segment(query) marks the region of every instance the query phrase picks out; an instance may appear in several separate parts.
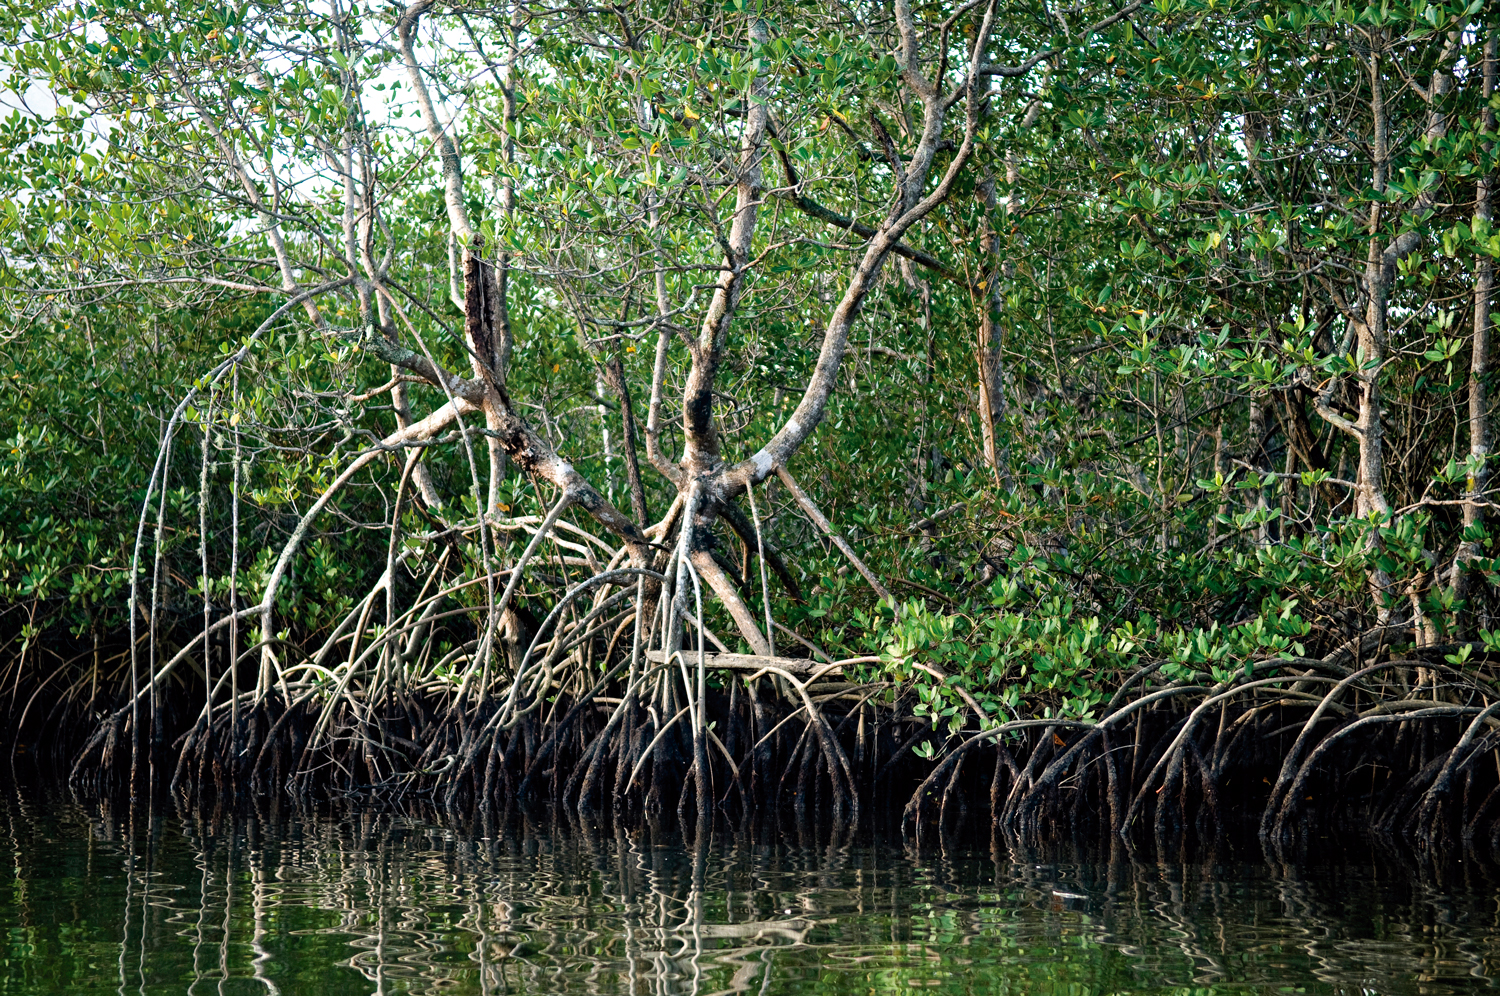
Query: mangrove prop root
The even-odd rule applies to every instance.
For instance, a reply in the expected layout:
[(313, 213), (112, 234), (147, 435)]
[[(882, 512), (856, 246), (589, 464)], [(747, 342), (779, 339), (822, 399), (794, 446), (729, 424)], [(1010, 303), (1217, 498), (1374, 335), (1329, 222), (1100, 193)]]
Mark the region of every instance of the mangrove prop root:
[[(701, 651), (700, 620), (681, 610), (685, 570), (606, 569), (565, 588), (512, 657), (486, 633), (483, 611), (445, 602), (456, 590), (433, 582), (411, 606), (388, 610), (396, 625), (382, 631), (358, 611), (304, 663), (288, 660), (269, 689), (216, 666), (212, 693), (177, 703), (161, 675), (184, 659), (176, 649), (145, 681), (160, 685), (155, 717), (128, 698), (100, 716), (66, 754), (39, 745), (30, 755), (68, 756), (70, 785), (85, 794), (148, 790), (142, 772), (170, 772), (170, 792), (184, 800), (226, 801), (241, 793), (321, 798), (429, 799), (495, 816), (513, 805), (557, 805), (576, 818), (676, 820), (683, 826), (772, 815), (829, 821), (843, 833), (895, 802), (902, 831), (950, 833), (987, 808), (991, 826), (1022, 839), (1062, 833), (1144, 835), (1164, 847), (1184, 834), (1214, 835), (1243, 824), (1277, 847), (1294, 843), (1313, 825), (1341, 824), (1403, 834), (1419, 841), (1500, 839), (1500, 694), (1481, 666), (1466, 671), (1428, 660), (1266, 662), (1259, 670), (1214, 683), (1203, 675), (1168, 679), (1154, 663), (1124, 676), (1096, 718), (1017, 718), (999, 723), (972, 709), (957, 734), (913, 713), (911, 688), (853, 669), (870, 659), (834, 662)], [(41, 723), (37, 688), (22, 700), (31, 728)], [(75, 716), (66, 704), (48, 709), (45, 722), (63, 727)], [(246, 679), (259, 663), (253, 646), (234, 655)], [(391, 681), (413, 659), (428, 663)], [(936, 748), (929, 758), (916, 753), (924, 740)], [(688, 680), (702, 665), (710, 680)]]

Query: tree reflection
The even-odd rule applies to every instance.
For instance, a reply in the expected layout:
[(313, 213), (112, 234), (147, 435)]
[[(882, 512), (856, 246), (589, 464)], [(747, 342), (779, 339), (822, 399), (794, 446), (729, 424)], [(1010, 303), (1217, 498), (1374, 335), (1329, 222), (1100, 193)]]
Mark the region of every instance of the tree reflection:
[(143, 804), (123, 809), (14, 799), (0, 808), (12, 865), (0, 901), (9, 946), (5, 992), (224, 993), (467, 993), (646, 994), (1160, 992), (1225, 987), (1269, 991), (1447, 993), (1489, 986), (1499, 957), (1495, 867), (1471, 854), (1443, 862), (1365, 847), (1291, 863), (1226, 849), (1160, 859), (1114, 848), (1028, 851), (999, 838), (921, 852), (875, 836), (850, 843), (764, 830), (695, 835), (705, 846), (691, 850), (662, 826), (603, 830), (517, 817), (499, 824), (395, 812), (163, 812)]

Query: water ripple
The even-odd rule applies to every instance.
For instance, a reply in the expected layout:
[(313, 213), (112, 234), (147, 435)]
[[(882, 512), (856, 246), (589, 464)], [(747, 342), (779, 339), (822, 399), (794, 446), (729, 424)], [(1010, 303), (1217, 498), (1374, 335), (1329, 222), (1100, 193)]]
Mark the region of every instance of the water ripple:
[(698, 855), (640, 833), (589, 836), (523, 822), (477, 835), (435, 820), (376, 812), (277, 819), (117, 813), (66, 802), (0, 799), (0, 835), (11, 859), (0, 873), (0, 919), (5, 939), (2, 993), (274, 994), (417, 993), (671, 994), (1148, 993), (1193, 989), (1266, 992), (1441, 994), (1493, 989), (1500, 972), (1500, 873), (1482, 861), (1422, 867), (1377, 854), (1297, 867), (1217, 856), (1193, 864), (1142, 862), (1115, 853), (1097, 861), (1015, 854), (1000, 846), (925, 855), (873, 839), (858, 845), (808, 847), (771, 835), (724, 837)]

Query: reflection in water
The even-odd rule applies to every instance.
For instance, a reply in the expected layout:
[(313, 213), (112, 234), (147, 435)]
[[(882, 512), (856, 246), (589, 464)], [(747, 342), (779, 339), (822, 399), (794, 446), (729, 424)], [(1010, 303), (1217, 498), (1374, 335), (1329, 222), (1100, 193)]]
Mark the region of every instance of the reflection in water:
[(0, 991), (224, 994), (463, 993), (938, 993), (1136, 992), (1221, 986), (1269, 992), (1440, 993), (1489, 987), (1500, 957), (1500, 919), (1494, 869), (1471, 859), (1446, 866), (1405, 866), (1395, 854), (1343, 855), (1338, 865), (1279, 866), (1259, 860), (1146, 863), (1117, 852), (1097, 861), (1012, 853), (1002, 846), (917, 855), (888, 840), (811, 848), (774, 837), (725, 836), (698, 855), (640, 832), (595, 836), (517, 822), (499, 830), (445, 826), (431, 819), (372, 812), (274, 819), (114, 813), (64, 802), (16, 799), (0, 804), (0, 824), (12, 867), (0, 873), (0, 912), (5, 940)]

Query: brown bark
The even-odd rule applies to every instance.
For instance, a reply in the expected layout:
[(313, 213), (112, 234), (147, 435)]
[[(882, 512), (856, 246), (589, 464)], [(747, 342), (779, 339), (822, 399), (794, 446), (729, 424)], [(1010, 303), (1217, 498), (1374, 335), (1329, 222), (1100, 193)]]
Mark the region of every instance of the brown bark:
[[(1467, 482), (1466, 495), (1469, 500), (1463, 507), (1464, 536), (1452, 569), (1452, 592), (1461, 601), (1468, 593), (1469, 565), (1482, 551), (1478, 535), (1485, 523), (1484, 507), (1480, 503), (1487, 488), (1490, 472), (1487, 463), (1491, 445), (1491, 431), (1486, 380), (1490, 361), (1494, 280), (1494, 261), (1489, 255), (1481, 252), (1476, 255), (1473, 306), (1473, 329), (1468, 387), (1469, 454), (1472, 466)], [(1496, 115), (1489, 103), (1495, 92), (1497, 69), (1497, 35), (1494, 25), (1487, 25), (1484, 52), (1482, 92), (1483, 100), (1483, 127), (1488, 136), (1496, 131)], [(1494, 175), (1486, 172), (1478, 180), (1472, 226), (1476, 234), (1487, 229), (1493, 220)], [(1494, 142), (1486, 142), (1483, 146), (1486, 155), (1491, 151)]]
[(633, 515), (638, 523), (644, 524), (650, 521), (636, 447), (637, 430), (632, 397), (624, 374), (623, 365), (618, 354), (611, 354), (604, 364), (605, 380), (620, 401), (623, 432), (622, 452), (625, 461)]
[[(1381, 207), (1376, 205), (1371, 209), (1369, 245), (1364, 278), (1366, 298), (1365, 315), (1357, 330), (1359, 372), (1355, 375), (1359, 391), (1357, 427), (1359, 443), (1359, 454), (1356, 480), (1359, 485), (1356, 502), (1356, 515), (1364, 517), (1374, 513), (1385, 515), (1391, 511), (1384, 493), (1383, 432), (1381, 421), (1380, 370), (1385, 351), (1390, 285), (1394, 277), (1396, 261), (1380, 248)], [(1379, 47), (1375, 44), (1369, 57), (1371, 91), (1373, 186), (1377, 192), (1384, 192), (1388, 171), (1388, 124), (1384, 100)]]
[[(978, 352), (979, 394), (979, 411), (985, 464), (990, 467), (997, 485), (1007, 490), (1013, 490), (1009, 469), (1009, 450), (999, 439), (1000, 425), (1006, 410), (1002, 347), (998, 330), (1003, 272), (999, 237), (992, 227), (990, 218), (997, 206), (996, 188), (993, 178), (986, 178), (979, 188), (985, 212), (981, 240), (986, 265), (983, 277), (977, 289), (981, 296)], [(1014, 192), (1007, 202), (1007, 217), (1013, 212)], [(1014, 166), (1010, 166), (1010, 178), (1013, 191), (1016, 178)]]
[[(713, 417), (713, 389), (725, 347), (729, 327), (745, 284), (759, 207), (763, 195), (762, 168), (769, 115), (766, 78), (761, 74), (752, 85), (753, 98), (746, 117), (737, 171), (735, 208), (725, 247), (726, 253), (721, 272), (695, 342), (683, 400), (684, 465), (691, 475), (717, 470), (720, 462), (720, 444)], [(764, 19), (751, 17), (748, 37), (753, 48), (769, 42), (769, 32)]]
[[(498, 347), (503, 347), (503, 328), (499, 328), (498, 293), (491, 267), (475, 255), (476, 239), (463, 198), (462, 164), (455, 143), (440, 124), (413, 50), (413, 37), (421, 17), (433, 6), (432, 0), (420, 0), (408, 7), (398, 20), (397, 30), (403, 61), (426, 128), (440, 154), (445, 203), (452, 232), (463, 252), (465, 329), (475, 380), (468, 383), (436, 367), (431, 358), (409, 353), (404, 357), (412, 368), (423, 366), (427, 376), (451, 393), (483, 408), (489, 439), (495, 440), (523, 471), (539, 476), (563, 490), (570, 503), (588, 511), (598, 522), (625, 542), (633, 566), (645, 565), (650, 551), (641, 528), (617, 510), (513, 410), (502, 376), (494, 367)], [(389, 355), (393, 363), (399, 350)]]

